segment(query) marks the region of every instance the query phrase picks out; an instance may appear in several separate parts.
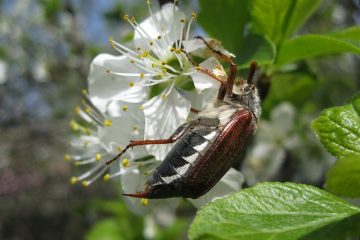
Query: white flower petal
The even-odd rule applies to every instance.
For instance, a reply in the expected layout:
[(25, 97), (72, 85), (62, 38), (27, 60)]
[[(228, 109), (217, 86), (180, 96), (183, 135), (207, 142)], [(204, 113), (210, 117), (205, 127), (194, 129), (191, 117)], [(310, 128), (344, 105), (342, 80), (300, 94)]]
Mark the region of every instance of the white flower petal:
[[(145, 139), (167, 139), (179, 126), (185, 122), (189, 114), (191, 106), (190, 102), (181, 96), (176, 89), (172, 89), (165, 99), (160, 95), (153, 98), (144, 104), (145, 124)], [(171, 148), (173, 144), (166, 144), (164, 145), (149, 145), (146, 147), (149, 153), (155, 156), (155, 158), (159, 160), (163, 160), (168, 152)], [(170, 89), (166, 89), (163, 93), (167, 93)]]
[(245, 176), (249, 185), (253, 185), (260, 181), (268, 181), (275, 177), (279, 170), (285, 158), (285, 150), (280, 146), (276, 145), (272, 142), (262, 141), (264, 142), (257, 142), (247, 155), (242, 169)]
[[(163, 225), (167, 225), (166, 223), (167, 221), (169, 225), (174, 219), (174, 214), (175, 210), (179, 203), (179, 199), (167, 199), (161, 200), (149, 199), (149, 202), (147, 206), (143, 206), (141, 203), (141, 199), (137, 198), (129, 197), (124, 197), (125, 201), (128, 205), (131, 211), (137, 214), (142, 215), (150, 213), (156, 218), (157, 222), (161, 222)], [(132, 193), (141, 192), (144, 190), (146, 178), (143, 172), (138, 169), (134, 169), (125, 172), (125, 174), (121, 175), (121, 182), (123, 193)]]
[(201, 197), (197, 199), (189, 199), (189, 200), (196, 208), (200, 208), (203, 205), (207, 203), (216, 199), (221, 198), (231, 193), (239, 191), (242, 187), (242, 185), (244, 181), (244, 176), (238, 171), (232, 168), (229, 169), (229, 170), (215, 186), (207, 193)]
[[(189, 53), (191, 53), (198, 56), (205, 57), (209, 57), (214, 55), (214, 53), (206, 46), (202, 40), (198, 39), (191, 39), (193, 40), (183, 41), (184, 50)], [(218, 40), (209, 38), (206, 38), (205, 41), (213, 48), (228, 56), (229, 57), (235, 57), (235, 55), (224, 48)]]
[[(134, 37), (134, 41), (136, 46), (140, 46), (144, 49), (149, 49), (149, 42), (143, 40), (157, 39), (159, 35), (163, 37), (166, 36), (163, 40), (168, 41), (168, 47), (170, 48), (172, 44), (180, 38), (180, 30), (183, 23), (180, 22), (181, 19), (185, 19), (184, 13), (180, 11), (178, 7), (173, 5), (172, 3), (168, 3), (163, 6), (160, 11), (154, 13), (153, 17), (149, 17), (140, 23), (135, 32)], [(142, 34), (138, 33), (143, 31), (141, 30), (146, 30), (146, 34), (142, 33)]]
[[(106, 101), (115, 100), (120, 100), (133, 103), (139, 103), (147, 98), (147, 88), (139, 86), (134, 86), (130, 87), (130, 83), (139, 81), (140, 75), (143, 71), (130, 62), (130, 59), (126, 56), (114, 56), (107, 54), (100, 54), (92, 62), (88, 79), (89, 89), (89, 95), (92, 100), (95, 97)], [(139, 77), (131, 77), (117, 76), (110, 72), (139, 74)]]
[[(211, 77), (202, 72), (198, 71), (194, 69), (195, 73), (191, 75), (191, 77), (194, 83), (197, 92), (200, 93), (205, 89), (210, 88), (214, 88), (218, 89), (220, 85), (220, 83)], [(212, 73), (215, 68), (216, 67), (221, 66), (219, 61), (214, 57), (211, 57), (204, 61), (205, 62), (200, 63), (200, 66), (204, 68), (209, 70)]]
[(293, 128), (296, 111), (293, 105), (289, 103), (285, 102), (275, 108), (271, 113), (271, 121), (273, 126), (276, 130), (277, 131), (279, 136), (284, 137), (290, 133), (290, 132)]
[(193, 108), (199, 110), (200, 110), (204, 109), (209, 102), (213, 102), (213, 100), (217, 95), (218, 89), (214, 88), (210, 88), (202, 91), (202, 93), (198, 94), (197, 92), (193, 91), (191, 91), (179, 90), (181, 95), (189, 101), (191, 102), (192, 109)]
[[(109, 152), (114, 154), (119, 153), (119, 145), (123, 148), (129, 144), (130, 140), (143, 139), (143, 126), (136, 121), (143, 122), (143, 116), (136, 116), (139, 118), (134, 120), (134, 116), (129, 114), (124, 114), (123, 116), (110, 118), (112, 125), (99, 128), (98, 133), (101, 145)], [(143, 157), (148, 155), (144, 148), (140, 146), (134, 148), (127, 151), (124, 156), (127, 156), (132, 159), (137, 158)]]
[[(130, 193), (134, 193), (145, 190), (144, 189), (144, 184), (146, 180), (144, 174), (140, 173), (139, 169), (130, 169), (121, 175), (121, 184), (123, 192), (128, 194)], [(127, 204), (132, 212), (141, 215), (145, 214), (146, 210), (146, 207), (141, 204), (139, 200), (140, 199), (129, 197), (124, 197), (124, 199)]]

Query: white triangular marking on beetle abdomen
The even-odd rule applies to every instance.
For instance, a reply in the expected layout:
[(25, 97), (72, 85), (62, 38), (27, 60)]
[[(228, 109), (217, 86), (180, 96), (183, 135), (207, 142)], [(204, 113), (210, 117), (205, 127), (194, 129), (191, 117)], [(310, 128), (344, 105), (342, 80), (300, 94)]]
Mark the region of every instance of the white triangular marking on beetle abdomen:
[(181, 177), (181, 175), (177, 174), (169, 176), (165, 176), (163, 177), (162, 175), (161, 179), (167, 184), (168, 184)]
[(204, 142), (195, 146), (193, 146), (194, 149), (199, 152), (202, 153), (206, 150), (206, 146), (207, 147), (209, 143), (208, 141), (204, 141)]
[(185, 164), (183, 166), (175, 168), (176, 172), (181, 175), (183, 176), (191, 166), (191, 164), (189, 163)]
[(204, 136), (203, 137), (209, 141), (211, 141), (212, 142), (217, 134), (217, 131), (213, 131), (208, 134)]
[(191, 164), (194, 164), (196, 160), (197, 160), (199, 155), (201, 155), (197, 152), (195, 152), (195, 153), (189, 156), (182, 156), (182, 158), (186, 161)]

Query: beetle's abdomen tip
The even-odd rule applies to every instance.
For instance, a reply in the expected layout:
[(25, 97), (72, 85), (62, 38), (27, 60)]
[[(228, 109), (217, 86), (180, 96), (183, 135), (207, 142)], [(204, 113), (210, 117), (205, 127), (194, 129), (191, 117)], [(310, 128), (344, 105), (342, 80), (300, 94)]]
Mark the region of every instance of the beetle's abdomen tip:
[(147, 198), (148, 196), (148, 192), (144, 191), (146, 192), (135, 193), (133, 194), (129, 194), (123, 193), (122, 195), (131, 197), (140, 198)]

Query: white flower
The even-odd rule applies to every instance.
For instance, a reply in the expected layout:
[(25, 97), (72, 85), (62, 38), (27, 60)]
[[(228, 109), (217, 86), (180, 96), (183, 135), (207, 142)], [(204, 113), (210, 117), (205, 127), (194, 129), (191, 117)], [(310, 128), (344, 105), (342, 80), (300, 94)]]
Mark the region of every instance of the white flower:
[(249, 185), (253, 185), (259, 182), (273, 180), (277, 178), (282, 170), (286, 159), (293, 162), (289, 163), (294, 167), (290, 181), (300, 182), (317, 183), (324, 177), (324, 169), (328, 169), (334, 159), (321, 145), (313, 133), (308, 127), (313, 119), (313, 116), (305, 114), (298, 115), (295, 108), (291, 103), (284, 102), (273, 109), (269, 120), (261, 120), (257, 132), (253, 146), (247, 155), (242, 170)]
[(271, 112), (270, 121), (262, 120), (259, 124), (253, 147), (247, 155), (243, 167), (243, 171), (249, 185), (253, 185), (259, 181), (266, 181), (270, 180), (277, 175), (286, 157), (286, 151), (293, 149), (299, 145), (300, 141), (294, 129), (294, 125), (296, 113), (295, 108), (289, 103), (282, 103)]
[[(101, 54), (94, 59), (91, 65), (88, 80), (88, 91), (82, 108), (77, 108), (77, 112), (89, 127), (77, 122), (72, 122), (73, 129), (80, 131), (79, 138), (74, 142), (75, 154), (66, 154), (65, 159), (74, 161), (76, 165), (94, 165), (82, 175), (71, 178), (73, 183), (81, 181), (84, 186), (91, 185), (99, 176), (104, 176), (104, 180), (119, 179), (124, 193), (134, 193), (144, 190), (145, 181), (155, 168), (164, 158), (173, 145), (151, 145), (144, 147), (136, 147), (126, 152), (119, 161), (111, 165), (110, 169), (105, 163), (122, 150), (131, 140), (152, 139), (166, 139), (183, 123), (189, 118), (191, 107), (202, 108), (216, 92), (219, 84), (208, 74), (204, 73), (207, 71), (221, 78), (227, 78), (224, 70), (217, 59), (211, 55), (202, 40), (189, 40), (190, 27), (196, 16), (194, 13), (188, 22), (183, 13), (174, 4), (167, 4), (158, 12), (153, 14), (149, 4), (150, 17), (144, 21), (138, 24), (135, 19), (126, 15), (125, 18), (135, 29), (133, 49), (110, 39), (111, 45), (123, 55), (117, 56), (106, 54)], [(237, 171), (232, 169), (224, 177), (209, 193), (197, 200), (191, 200), (196, 207), (215, 198), (240, 189), (242, 182), (242, 175)], [(166, 208), (173, 212), (179, 200), (154, 200), (138, 199), (126, 197), (126, 201), (134, 212), (141, 214), (150, 212), (154, 213), (157, 208)], [(215, 48), (219, 49), (229, 55), (214, 39), (209, 42)], [(198, 64), (194, 63), (191, 57), (196, 55), (204, 60)], [(140, 203), (148, 207), (142, 207)]]
[[(133, 26), (135, 31), (133, 45), (133, 49), (117, 42), (110, 38), (110, 43), (123, 56), (117, 57), (106, 54), (102, 54), (95, 58), (92, 64), (89, 77), (89, 94), (106, 102), (118, 100), (134, 103), (141, 102), (149, 97), (148, 90), (160, 89), (155, 95), (150, 95), (151, 99), (144, 104), (145, 122), (145, 139), (166, 139), (179, 126), (185, 122), (190, 112), (191, 103), (184, 93), (184, 85), (189, 84), (193, 81), (199, 99), (206, 97), (203, 93), (205, 89), (216, 88), (219, 84), (208, 75), (198, 70), (196, 65), (189, 58), (188, 54), (196, 51), (198, 56), (201, 49), (205, 49), (205, 44), (200, 40), (189, 40), (190, 27), (197, 15), (192, 15), (188, 23), (184, 14), (173, 4), (167, 4), (158, 12), (153, 14), (149, 4), (150, 17), (141, 23), (137, 23), (136, 19), (127, 15), (123, 18)], [(146, 148), (157, 160), (162, 160), (170, 149), (172, 145), (154, 145)], [(211, 72), (217, 67), (221, 66), (218, 60), (214, 57), (210, 57), (198, 65)], [(214, 45), (218, 44), (213, 40)]]

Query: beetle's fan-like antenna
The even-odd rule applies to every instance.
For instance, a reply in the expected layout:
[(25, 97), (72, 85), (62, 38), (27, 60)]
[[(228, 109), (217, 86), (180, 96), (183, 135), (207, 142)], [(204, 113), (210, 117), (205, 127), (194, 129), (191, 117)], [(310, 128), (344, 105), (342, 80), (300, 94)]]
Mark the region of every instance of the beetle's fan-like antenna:
[(258, 62), (254, 61), (252, 62), (251, 63), (250, 70), (248, 75), (247, 82), (250, 85), (254, 83), (252, 81), (256, 70), (257, 64), (257, 63)]

